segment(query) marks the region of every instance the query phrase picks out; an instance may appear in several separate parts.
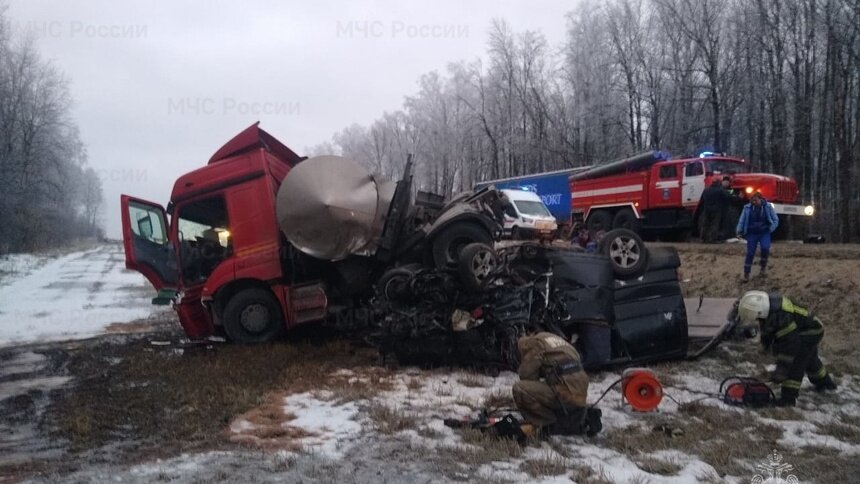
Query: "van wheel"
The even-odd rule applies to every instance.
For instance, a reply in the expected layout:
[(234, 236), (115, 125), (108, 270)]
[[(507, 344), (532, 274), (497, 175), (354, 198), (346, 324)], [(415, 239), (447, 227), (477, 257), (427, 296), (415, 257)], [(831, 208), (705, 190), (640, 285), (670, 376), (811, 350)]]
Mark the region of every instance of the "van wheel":
[(638, 277), (646, 272), (648, 265), (648, 252), (641, 238), (631, 230), (625, 229), (616, 229), (609, 232), (601, 239), (599, 247), (601, 253), (609, 258), (615, 274), (618, 278), (625, 278)]
[(592, 213), (589, 216), (586, 224), (589, 231), (594, 234), (600, 231), (607, 231), (611, 229), (612, 225), (612, 217), (611, 213), (605, 210), (597, 210)]
[(468, 290), (475, 291), (480, 291), (490, 279), (495, 272), (498, 266), (498, 258), (494, 249), (488, 245), (481, 243), (473, 243), (464, 247), (460, 254), (459, 263), (459, 274), (462, 281)]
[(461, 252), (467, 245), (478, 242), (491, 246), (493, 245), (493, 238), (491, 233), (476, 222), (457, 222), (446, 228), (432, 241), (432, 255), (434, 263), (438, 269), (453, 267), (458, 265)]
[(268, 290), (257, 288), (243, 290), (234, 295), (228, 302), (223, 313), (224, 328), (227, 335), (232, 341), (243, 344), (255, 344), (269, 342), (282, 335), (285, 329), (280, 306), (277, 300)]
[(625, 208), (616, 213), (613, 219), (613, 229), (617, 229), (621, 228), (630, 230), (638, 234), (641, 230), (641, 221), (636, 216), (631, 208)]
[(511, 234), (510, 236), (511, 240), (521, 240), (522, 236), (519, 227), (515, 226), (511, 228)]

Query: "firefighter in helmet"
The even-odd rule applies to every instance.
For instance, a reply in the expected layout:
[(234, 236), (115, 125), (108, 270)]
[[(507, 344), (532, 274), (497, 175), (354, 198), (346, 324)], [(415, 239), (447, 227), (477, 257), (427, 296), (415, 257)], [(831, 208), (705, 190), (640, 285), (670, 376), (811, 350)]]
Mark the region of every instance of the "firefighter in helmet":
[(768, 294), (762, 291), (747, 291), (737, 303), (737, 316), (742, 324), (759, 323), (762, 344), (766, 351), (772, 352), (776, 357), (776, 369), (772, 376), (772, 380), (781, 384), (781, 394), (777, 404), (783, 406), (794, 406), (805, 374), (817, 391), (836, 390), (836, 384), (819, 358), (818, 346), (823, 337), (824, 327), (820, 319), (806, 309), (793, 303), (788, 297), (775, 293)]
[(523, 432), (527, 435), (542, 434), (573, 434), (586, 433), (592, 436), (601, 430), (599, 409), (586, 409), (588, 377), (583, 369), (579, 353), (572, 345), (562, 338), (549, 332), (540, 332), (536, 334), (521, 337), (518, 341), (518, 349), (520, 356), (520, 364), (518, 370), (520, 380), (513, 385), (512, 391), (516, 406), (524, 418)]

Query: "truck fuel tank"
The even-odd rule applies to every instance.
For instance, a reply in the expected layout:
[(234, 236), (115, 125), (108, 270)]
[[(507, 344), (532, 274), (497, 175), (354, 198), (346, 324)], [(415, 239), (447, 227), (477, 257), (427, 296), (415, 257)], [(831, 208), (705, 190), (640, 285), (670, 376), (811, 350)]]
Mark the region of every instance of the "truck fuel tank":
[(352, 255), (371, 255), (375, 252), (384, 224), (395, 186), (393, 182), (376, 178), (352, 159), (336, 156), (320, 156), (305, 160), (293, 168), (284, 179), (277, 194), (276, 213), (280, 229), (294, 246), (306, 254), (325, 260), (340, 260)]

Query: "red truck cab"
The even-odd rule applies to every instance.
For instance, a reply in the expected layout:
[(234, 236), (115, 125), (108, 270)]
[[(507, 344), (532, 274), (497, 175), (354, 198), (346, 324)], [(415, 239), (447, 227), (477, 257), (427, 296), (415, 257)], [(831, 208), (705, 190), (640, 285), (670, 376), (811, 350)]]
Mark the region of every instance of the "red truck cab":
[(574, 218), (585, 222), (590, 230), (595, 231), (617, 228), (656, 231), (692, 231), (699, 219), (701, 194), (715, 180), (720, 180), (725, 176), (731, 176), (731, 189), (741, 202), (757, 191), (773, 204), (777, 214), (811, 216), (814, 212), (813, 207), (796, 205), (799, 194), (796, 183), (788, 177), (766, 173), (751, 173), (744, 159), (706, 152), (695, 158), (665, 159), (662, 153), (654, 152), (600, 166), (572, 175), (570, 179), (572, 214)]
[(121, 196), (123, 236), (127, 268), (141, 272), (160, 293), (153, 304), (173, 304), (182, 326), (189, 338), (196, 339), (216, 334), (221, 327), (233, 339), (245, 342), (266, 341), (290, 326), (321, 319), (325, 316), (327, 300), (323, 288), (282, 253), (291, 250), (278, 229), (274, 208), (278, 188), (287, 173), (304, 159), (254, 124), (232, 139), (213, 155), (206, 166), (183, 175), (175, 182), (167, 209), (158, 204), (126, 195)]

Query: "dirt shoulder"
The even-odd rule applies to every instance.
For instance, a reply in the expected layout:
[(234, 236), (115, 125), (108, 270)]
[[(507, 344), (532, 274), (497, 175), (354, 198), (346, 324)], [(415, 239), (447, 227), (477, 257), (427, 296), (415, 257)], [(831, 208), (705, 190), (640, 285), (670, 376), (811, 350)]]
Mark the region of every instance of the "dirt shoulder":
[(860, 341), (860, 258), (860, 245), (810, 245), (787, 243), (777, 243), (773, 245), (766, 278), (757, 276), (759, 268), (754, 265), (751, 282), (745, 284), (740, 281), (745, 250), (743, 244), (675, 244), (681, 254), (683, 287), (686, 297), (700, 296), (736, 298), (751, 289), (779, 292), (789, 297), (795, 302), (812, 310), (823, 320), (826, 330), (822, 351), (823, 356), (831, 361), (834, 372), (860, 373), (860, 362), (856, 357), (857, 346)]

